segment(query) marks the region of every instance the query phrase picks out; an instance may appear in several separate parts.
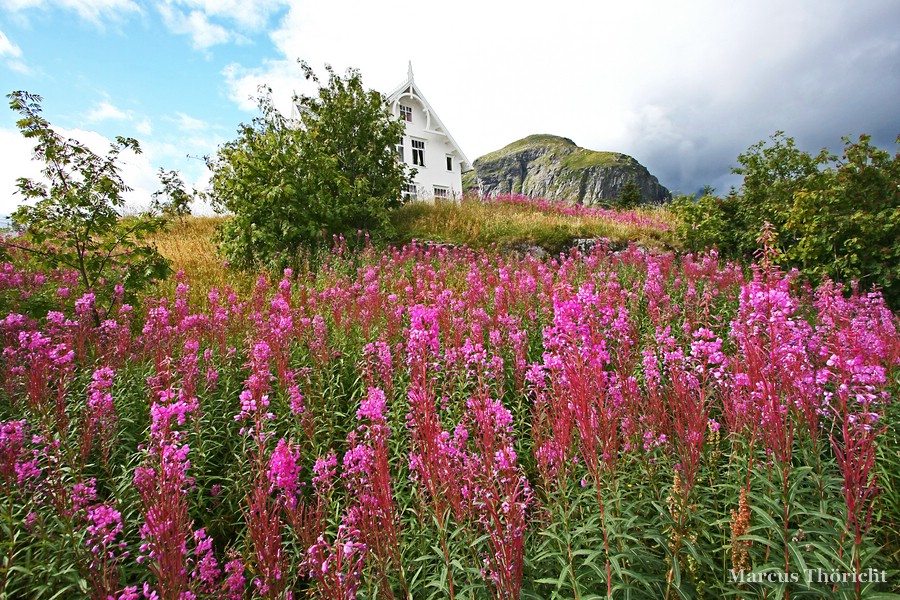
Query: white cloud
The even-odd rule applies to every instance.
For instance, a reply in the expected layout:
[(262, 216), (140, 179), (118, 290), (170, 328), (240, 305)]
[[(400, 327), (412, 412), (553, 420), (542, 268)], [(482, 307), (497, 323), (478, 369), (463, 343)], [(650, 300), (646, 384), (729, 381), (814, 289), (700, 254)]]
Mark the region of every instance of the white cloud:
[(223, 71), (230, 97), (242, 110), (251, 111), (256, 111), (258, 107), (257, 100), (260, 93), (260, 86), (264, 85), (272, 88), (275, 105), (277, 109), (287, 114), (290, 110), (291, 99), (295, 93), (309, 92), (311, 87), (302, 77), (299, 67), (295, 61), (287, 60), (266, 61), (262, 67), (252, 68), (247, 68), (235, 63), (228, 65)]
[(101, 26), (105, 21), (121, 19), (129, 13), (141, 13), (141, 8), (137, 3), (131, 0), (5, 0), (5, 7), (14, 12), (19, 12), (35, 8), (44, 9), (55, 7), (76, 12), (81, 18)]
[(130, 120), (134, 118), (132, 111), (127, 111), (120, 109), (107, 101), (101, 101), (94, 109), (89, 112), (86, 118), (89, 122), (97, 122), (111, 120)]
[(261, 31), (268, 23), (270, 16), (279, 10), (286, 3), (282, 0), (164, 0), (157, 4), (157, 8), (170, 31), (177, 34), (190, 36), (195, 49), (206, 50), (213, 46), (230, 42), (247, 43), (247, 38), (241, 33)]
[(224, 27), (210, 22), (205, 14), (199, 11), (193, 11), (186, 13), (174, 7), (169, 3), (159, 5), (159, 10), (167, 27), (176, 34), (189, 35), (195, 49), (205, 50), (212, 46), (225, 43), (232, 39), (232, 35)]
[(15, 44), (6, 36), (4, 32), (0, 31), (0, 58), (5, 58), (6, 66), (10, 69), (21, 74), (29, 74), (32, 70), (20, 59), (22, 56), (22, 51), (20, 47)]
[(182, 112), (178, 112), (174, 120), (180, 130), (195, 132), (208, 130), (210, 127), (209, 123), (199, 119), (190, 116)]
[[(123, 151), (118, 158), (119, 173), (126, 185), (133, 189), (124, 195), (127, 207), (149, 207), (151, 193), (159, 188), (156, 174), (157, 168), (153, 164), (153, 156), (144, 150), (141, 154), (136, 154), (130, 150)], [(108, 153), (112, 140), (93, 130), (57, 128), (57, 132), (62, 136), (78, 140), (96, 154), (103, 157)]]
[(284, 0), (166, 0), (166, 4), (181, 6), (187, 10), (199, 12), (209, 17), (231, 21), (240, 30), (258, 31), (264, 28), (268, 23), (270, 17), (289, 3)]
[(0, 215), (7, 216), (24, 200), (17, 192), (16, 182), (19, 177), (33, 178), (40, 177), (40, 165), (31, 160), (34, 144), (28, 140), (16, 129), (0, 128)]
[(136, 131), (141, 135), (145, 136), (149, 136), (153, 134), (153, 129), (152, 124), (149, 118), (145, 118), (138, 122), (135, 126)]
[(32, 69), (28, 65), (21, 61), (15, 60), (8, 60), (7, 63), (8, 68), (20, 74), (24, 75), (28, 75), (32, 73)]
[(132, 127), (137, 134), (144, 137), (148, 137), (152, 135), (153, 131), (152, 123), (149, 117), (139, 115), (132, 110), (121, 109), (108, 100), (101, 100), (96, 106), (85, 115), (84, 119), (85, 123), (93, 125), (109, 121), (114, 121), (125, 122)]
[(8, 37), (0, 30), (0, 57), (20, 58), (22, 55), (22, 51), (17, 45), (10, 41)]
[[(17, 208), (24, 200), (16, 191), (16, 180), (21, 177), (41, 179), (41, 163), (30, 159), (33, 155), (33, 142), (24, 138), (18, 130), (0, 128), (0, 215), (7, 215)], [(122, 179), (133, 190), (125, 194), (126, 205), (130, 210), (149, 206), (151, 194), (159, 188), (156, 172), (155, 157), (145, 149), (143, 154), (135, 154), (129, 150), (122, 153), (118, 162)], [(95, 153), (104, 157), (110, 148), (111, 140), (96, 132), (91, 130), (57, 128), (56, 131), (62, 136), (77, 139)]]

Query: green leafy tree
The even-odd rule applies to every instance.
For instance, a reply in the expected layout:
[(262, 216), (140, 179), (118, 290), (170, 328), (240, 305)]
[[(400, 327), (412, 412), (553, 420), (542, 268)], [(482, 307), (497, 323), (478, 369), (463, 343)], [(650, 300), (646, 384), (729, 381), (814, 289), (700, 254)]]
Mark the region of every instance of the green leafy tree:
[(785, 229), (789, 237), (797, 242), (786, 249), (787, 258), (811, 278), (818, 279), (824, 276), (843, 281), (855, 280), (868, 287), (874, 284), (881, 287), (889, 301), (895, 306), (900, 305), (900, 151), (892, 157), (887, 151), (872, 146), (870, 136), (864, 135), (855, 143), (844, 137), (845, 150), (835, 169), (829, 171), (819, 178), (822, 184), (796, 191), (793, 196), (793, 203)]
[(381, 93), (364, 89), (359, 71), (350, 69), (343, 78), (328, 67), (328, 82), (323, 85), (306, 63), (300, 63), (306, 77), (319, 85), (317, 95), (294, 97), (300, 119), (287, 119), (274, 108), (270, 89), (262, 87), (257, 101), (262, 115), (239, 128), (239, 138), (222, 146), (208, 164), (212, 171), (211, 194), (214, 207), (232, 216), (220, 229), (218, 241), (222, 251), (233, 264), (244, 267), (261, 264), (280, 266), (296, 263), (303, 248), (313, 248), (331, 235), (354, 236), (359, 229), (378, 235), (391, 233), (390, 210), (401, 205), (401, 187), (408, 179), (406, 168), (397, 158), (394, 149), (405, 128), (398, 118), (392, 116)]
[(794, 245), (797, 239), (784, 228), (793, 207), (795, 193), (802, 190), (810, 190), (823, 185), (823, 170), (837, 158), (823, 148), (816, 156), (797, 148), (795, 140), (778, 130), (770, 139), (770, 143), (759, 142), (738, 156), (739, 167), (731, 170), (744, 178), (740, 193), (731, 199), (736, 202), (734, 229), (738, 253), (749, 255), (756, 250), (758, 237), (765, 223), (769, 223), (777, 234), (780, 245), (786, 247)]
[(152, 194), (153, 209), (168, 217), (176, 218), (183, 222), (185, 218), (191, 214), (191, 203), (198, 192), (190, 193), (186, 190), (186, 186), (179, 172), (160, 168), (158, 174), (162, 188)]
[(640, 188), (633, 178), (629, 178), (627, 182), (622, 187), (615, 203), (615, 208), (626, 209), (631, 209), (640, 205), (642, 201), (642, 196)]
[(27, 201), (10, 216), (17, 228), (25, 233), (23, 237), (7, 239), (5, 243), (18, 246), (31, 254), (41, 267), (71, 269), (77, 273), (81, 284), (96, 295), (95, 319), (99, 319), (113, 307), (116, 286), (122, 284), (126, 300), (133, 300), (138, 292), (154, 279), (165, 277), (169, 272), (169, 264), (146, 239), (165, 227), (166, 220), (158, 214), (146, 213), (124, 219), (117, 212), (124, 204), (123, 194), (130, 190), (119, 174), (118, 160), (124, 150), (140, 153), (139, 143), (133, 138), (117, 137), (106, 156), (99, 156), (77, 140), (60, 136), (41, 115), (41, 96), (23, 91), (9, 93), (10, 108), (21, 115), (16, 125), (25, 137), (34, 141), (34, 159), (43, 163), (41, 181), (22, 177), (17, 180), (18, 193)]
[(673, 203), (673, 209), (679, 217), (676, 232), (690, 250), (715, 246), (726, 255), (735, 258), (750, 258), (756, 250), (758, 233), (769, 223), (780, 247), (786, 267), (796, 267), (814, 283), (827, 276), (845, 283), (856, 281), (866, 287), (879, 286), (892, 307), (900, 306), (900, 153), (894, 155), (872, 146), (870, 136), (862, 135), (855, 144), (846, 138), (843, 157), (839, 160), (824, 149), (814, 156), (797, 148), (793, 139), (778, 131), (771, 139), (771, 143), (760, 142), (738, 157), (739, 167), (733, 171), (744, 176), (742, 188), (723, 199), (707, 194), (696, 200), (680, 199)]
[(688, 195), (677, 196), (671, 203), (671, 208), (678, 216), (675, 225), (675, 233), (689, 251), (696, 252), (715, 247), (726, 253), (733, 253), (739, 244), (738, 237), (740, 230), (735, 227), (738, 204), (734, 193), (724, 198), (715, 196), (713, 189), (705, 189), (703, 194), (698, 198)]

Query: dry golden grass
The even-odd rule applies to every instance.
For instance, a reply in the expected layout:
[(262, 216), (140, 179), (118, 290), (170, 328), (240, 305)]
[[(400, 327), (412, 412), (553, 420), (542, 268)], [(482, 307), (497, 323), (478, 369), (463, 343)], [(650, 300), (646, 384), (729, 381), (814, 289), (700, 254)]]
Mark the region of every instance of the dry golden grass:
[[(151, 240), (163, 256), (171, 261), (173, 272), (183, 271), (191, 286), (191, 300), (197, 300), (205, 296), (212, 287), (224, 288), (227, 284), (240, 291), (251, 289), (253, 276), (226, 267), (222, 258), (217, 255), (213, 238), (217, 226), (224, 221), (224, 217), (188, 217), (183, 220), (175, 220), (166, 231), (158, 234)], [(159, 292), (168, 296), (172, 295), (177, 284), (175, 277), (171, 277), (158, 285)]]

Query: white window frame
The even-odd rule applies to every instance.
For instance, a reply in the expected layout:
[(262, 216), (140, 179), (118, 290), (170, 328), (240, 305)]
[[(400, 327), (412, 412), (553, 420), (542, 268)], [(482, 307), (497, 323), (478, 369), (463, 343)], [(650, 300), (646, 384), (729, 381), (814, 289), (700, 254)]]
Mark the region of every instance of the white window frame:
[(404, 121), (411, 123), (413, 122), (413, 115), (412, 117), (413, 110), (411, 106), (400, 104), (399, 107), (400, 114)]
[(423, 140), (411, 139), (412, 151), (412, 164), (415, 166), (425, 167), (425, 163), (424, 159), (425, 153), (425, 141)]
[(450, 198), (450, 189), (445, 186), (433, 185), (434, 198)]
[(407, 201), (412, 200), (418, 200), (418, 191), (417, 184), (413, 183), (405, 185), (405, 189), (402, 190), (402, 195), (403, 199)]
[(399, 144), (396, 147), (399, 158), (401, 163), (405, 162), (405, 138), (401, 136)]
[(447, 171), (449, 172), (453, 172), (453, 156), (451, 155), (446, 155)]

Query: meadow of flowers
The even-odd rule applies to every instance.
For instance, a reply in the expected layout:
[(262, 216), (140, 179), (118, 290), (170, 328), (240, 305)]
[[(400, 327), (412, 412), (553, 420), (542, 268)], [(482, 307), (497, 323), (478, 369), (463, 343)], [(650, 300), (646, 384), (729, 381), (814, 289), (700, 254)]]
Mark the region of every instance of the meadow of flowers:
[(830, 283), (813, 290), (779, 268), (769, 251), (749, 270), (722, 263), (715, 254), (676, 256), (639, 251), (572, 253), (548, 260), (421, 245), (351, 253), (340, 243), (315, 271), (259, 279), (252, 294), (241, 296), (227, 288), (204, 290), (202, 303), (183, 276), (172, 298), (148, 296), (140, 307), (116, 303), (108, 313), (66, 273), (35, 273), (7, 263), (0, 270), (0, 598), (503, 598), (872, 598), (898, 588), (898, 390), (900, 386), (900, 343), (896, 318), (875, 294), (846, 294)]
[(588, 206), (577, 204), (569, 204), (550, 199), (537, 198), (515, 195), (501, 195), (494, 197), (478, 197), (476, 201), (494, 205), (508, 205), (522, 207), (544, 213), (557, 214), (572, 217), (589, 217), (626, 225), (651, 228), (658, 231), (669, 231), (673, 228), (670, 222), (653, 216), (646, 211), (613, 209), (596, 206)]

